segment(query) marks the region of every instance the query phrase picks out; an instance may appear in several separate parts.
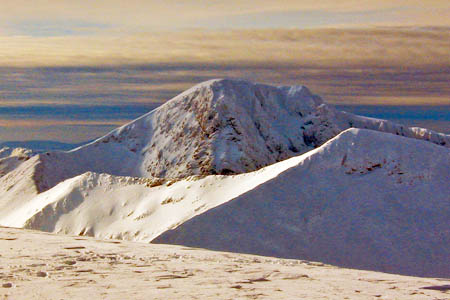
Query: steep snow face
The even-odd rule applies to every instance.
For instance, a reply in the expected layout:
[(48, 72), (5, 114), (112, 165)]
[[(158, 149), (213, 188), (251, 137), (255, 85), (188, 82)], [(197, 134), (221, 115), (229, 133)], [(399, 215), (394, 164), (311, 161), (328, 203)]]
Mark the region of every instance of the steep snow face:
[(180, 178), (192, 175), (225, 174), (236, 174), (248, 172), (306, 152), (319, 146), (349, 127), (366, 128), (430, 141), (441, 145), (450, 146), (450, 136), (423, 129), (412, 129), (386, 121), (361, 117), (338, 111), (327, 105), (318, 97), (302, 86), (285, 86), (277, 87), (238, 80), (223, 79), (207, 81), (186, 91), (155, 110), (130, 123), (123, 126), (94, 142), (68, 152), (54, 152), (40, 155), (39, 174), (43, 174), (38, 184), (39, 191), (45, 191), (63, 180), (89, 171), (122, 176)]
[(18, 148), (2, 147), (4, 148), (0, 148), (0, 159), (6, 158), (9, 157), (29, 157), (33, 155), (33, 151), (29, 149), (23, 148)]
[(448, 277), (450, 268), (449, 252), (450, 238), (448, 223), (450, 212), (450, 149), (425, 142), (367, 130), (349, 129), (319, 148), (306, 154), (303, 160), (274, 178), (224, 204), (195, 217), (176, 228), (161, 235), (154, 242), (175, 244), (236, 252), (321, 261), (340, 266), (422, 276)]
[(385, 132), (401, 136), (423, 140), (439, 145), (450, 148), (450, 135), (436, 132), (427, 129), (416, 127), (408, 127), (388, 121), (384, 120), (360, 116), (342, 111), (331, 110), (332, 112), (333, 118), (340, 128), (356, 128), (376, 130), (376, 131)]

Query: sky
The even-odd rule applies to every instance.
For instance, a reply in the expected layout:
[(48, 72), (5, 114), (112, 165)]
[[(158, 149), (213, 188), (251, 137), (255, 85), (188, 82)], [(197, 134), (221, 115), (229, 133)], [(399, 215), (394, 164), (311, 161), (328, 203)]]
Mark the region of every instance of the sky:
[(55, 35), (96, 34), (108, 32), (139, 32), (177, 30), (189, 28), (214, 29), (246, 28), (250, 29), (261, 28), (308, 28), (320, 26), (365, 25), (403, 25), (450, 26), (450, 8), (447, 0), (398, 0), (394, 1), (378, 0), (288, 0), (281, 1), (265, 0), (242, 1), (238, 0), (164, 0), (117, 0), (99, 1), (71, 0), (1, 0), (2, 8), (0, 15), (4, 35), (27, 35), (42, 36)]
[[(208, 0), (126, 0), (91, 1), (79, 0), (0, 0), (0, 140), (58, 140), (66, 142), (79, 142), (94, 138), (150, 110), (197, 83), (216, 77), (239, 77), (254, 81), (277, 84), (304, 84), (331, 103), (342, 105), (410, 105), (423, 109), (430, 106), (450, 107), (450, 1), (434, 0), (421, 1), (411, 0), (342, 0), (228, 1)], [(412, 122), (446, 132), (450, 130), (448, 115), (429, 120), (412, 112)], [(429, 115), (435, 116), (432, 108)]]

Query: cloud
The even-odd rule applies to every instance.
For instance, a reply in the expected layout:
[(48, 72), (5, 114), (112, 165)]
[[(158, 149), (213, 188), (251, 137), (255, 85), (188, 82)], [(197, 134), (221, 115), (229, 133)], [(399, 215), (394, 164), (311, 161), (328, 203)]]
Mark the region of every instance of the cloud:
[(394, 6), (392, 7), (382, 7), (375, 9), (354, 9), (350, 10), (318, 9), (282, 10), (267, 11), (235, 14), (219, 16), (204, 17), (199, 19), (195, 26), (201, 28), (228, 29), (256, 29), (267, 28), (271, 29), (278, 28), (298, 28), (302, 29), (307, 28), (330, 27), (350, 27), (374, 25), (410, 25), (431, 24), (450, 25), (446, 18), (441, 21), (435, 17), (426, 20), (429, 11), (421, 11), (422, 15), (420, 17), (418, 12), (410, 7), (400, 6)]
[(109, 105), (162, 103), (198, 82), (217, 77), (240, 77), (255, 81), (285, 84), (306, 84), (330, 101), (337, 103), (385, 103), (446, 104), (450, 98), (449, 78), (450, 62), (450, 28), (396, 28), (287, 30), (287, 29), (213, 31), (191, 31), (134, 35), (121, 38), (108, 37), (0, 37), (0, 97), (0, 106), (37, 105)]
[(215, 64), (219, 65), (238, 64), (258, 64), (277, 65), (284, 64), (332, 66), (339, 65), (375, 65), (379, 66), (420, 65), (449, 65), (450, 28), (370, 28), (368, 29), (321, 29), (309, 30), (287, 29), (208, 31), (203, 30), (129, 35), (121, 37), (102, 36), (82, 37), (77, 36), (67, 37), (0, 37), (0, 66), (107, 66), (152, 64), (156, 65), (185, 64)]
[[(113, 127), (148, 111), (152, 105), (162, 103), (195, 84), (211, 78), (226, 77), (239, 77), (259, 82), (278, 84), (304, 84), (330, 103), (406, 105), (448, 105), (450, 98), (450, 27), (372, 27), (363, 29), (284, 29), (208, 31), (202, 30), (126, 35), (121, 37), (110, 36), (0, 37), (0, 121), (0, 139), (53, 139), (71, 141), (80, 141), (104, 134)], [(127, 111), (122, 107), (149, 107), (141, 112), (133, 111), (123, 115), (106, 113), (110, 118), (106, 120), (105, 114), (74, 110), (74, 104), (83, 109), (88, 106), (100, 108), (106, 106)], [(25, 116), (23, 112), (33, 114), (32, 107), (61, 105), (60, 113), (35, 110), (34, 117)], [(70, 111), (80, 119), (71, 120)]]
[[(103, 135), (115, 128), (120, 124), (91, 124), (87, 123), (73, 124), (57, 124), (53, 122), (47, 123), (37, 123), (23, 124), (26, 126), (22, 126), (19, 122), (11, 127), (4, 127), (0, 126), (0, 141), (22, 141), (43, 140), (62, 141), (60, 142), (74, 143), (85, 142)], [(5, 123), (9, 124), (10, 122)]]

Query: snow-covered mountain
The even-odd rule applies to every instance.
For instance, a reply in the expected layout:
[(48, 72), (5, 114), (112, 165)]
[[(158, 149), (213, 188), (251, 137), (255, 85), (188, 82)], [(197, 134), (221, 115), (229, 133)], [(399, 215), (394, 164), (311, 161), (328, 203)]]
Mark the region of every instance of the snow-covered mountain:
[(294, 163), (295, 160), (282, 162), (251, 173), (230, 176), (222, 175), (212, 175), (203, 178), (192, 176), (179, 181), (116, 176), (89, 172), (65, 181), (21, 205), (16, 205), (13, 212), (9, 212), (6, 216), (0, 218), (1, 223), (8, 226), (29, 228), (52, 232), (76, 235), (90, 235), (100, 238), (106, 238), (125, 239), (148, 242), (167, 230), (176, 226), (198, 214), (232, 199), (266, 181), (276, 176)]
[(227, 174), (238, 174), (253, 171), (276, 162), (301, 154), (318, 147), (344, 130), (351, 127), (371, 129), (424, 140), (450, 147), (450, 136), (425, 129), (410, 128), (387, 121), (358, 116), (344, 112), (338, 111), (302, 86), (284, 86), (278, 87), (239, 80), (222, 79), (208, 81), (195, 86), (142, 117), (113, 131), (107, 135), (91, 143), (68, 152), (52, 152), (39, 155), (24, 168), (34, 168), (33, 174), (37, 192), (45, 191), (62, 181), (87, 172), (106, 173), (119, 176), (181, 178), (192, 175)]
[[(190, 175), (233, 174), (245, 173), (306, 152), (321, 145), (344, 130), (353, 127), (371, 129), (429, 141), (450, 147), (450, 136), (424, 129), (410, 128), (387, 121), (358, 116), (336, 110), (322, 101), (319, 96), (313, 95), (305, 86), (284, 86), (278, 87), (237, 80), (223, 79), (204, 82), (179, 95), (153, 111), (88, 145), (80, 147), (68, 153), (57, 153), (42, 158), (47, 169), (61, 178), (67, 177), (69, 170), (62, 170), (58, 161), (70, 162), (71, 177), (89, 171), (125, 176), (182, 178)], [(50, 179), (49, 186), (53, 186), (55, 182)]]
[[(358, 116), (337, 110), (302, 86), (278, 87), (228, 79), (207, 81), (179, 95), (160, 107), (93, 142), (67, 152), (51, 152), (33, 155), (25, 150), (0, 150), (0, 225), (30, 228), (77, 235), (91, 235), (101, 238), (118, 238), (149, 242), (158, 237), (157, 242), (171, 242), (210, 248), (318, 260), (350, 267), (357, 267), (419, 275), (444, 274), (441, 266), (450, 267), (441, 261), (449, 252), (450, 234), (443, 226), (450, 215), (449, 198), (450, 136), (425, 129), (409, 128), (387, 121)], [(414, 249), (405, 253), (406, 246)], [(386, 255), (392, 247), (392, 256)]]

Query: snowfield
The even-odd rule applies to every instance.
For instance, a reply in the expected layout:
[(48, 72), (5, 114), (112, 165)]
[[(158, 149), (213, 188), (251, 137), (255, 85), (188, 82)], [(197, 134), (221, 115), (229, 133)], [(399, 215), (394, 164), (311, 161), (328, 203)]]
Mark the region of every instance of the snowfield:
[(75, 235), (88, 235), (104, 239), (123, 239), (145, 242), (171, 243), (220, 250), (320, 261), (341, 266), (420, 276), (450, 277), (450, 232), (447, 227), (450, 216), (450, 136), (425, 129), (405, 127), (388, 121), (362, 117), (339, 111), (327, 104), (303, 86), (278, 87), (228, 79), (206, 81), (181, 94), (155, 110), (91, 143), (67, 152), (51, 152), (35, 155), (27, 150), (0, 149), (0, 225)]
[(92, 238), (57, 235), (21, 229), (4, 228), (0, 227), (0, 299), (9, 299), (183, 299), (346, 299), (386, 299), (407, 300), (414, 299), (423, 300), (448, 298), (450, 280), (412, 277), (340, 268), (316, 262), (301, 260), (290, 260), (234, 253), (216, 252), (199, 249), (168, 245), (157, 245), (114, 240), (97, 240)]

